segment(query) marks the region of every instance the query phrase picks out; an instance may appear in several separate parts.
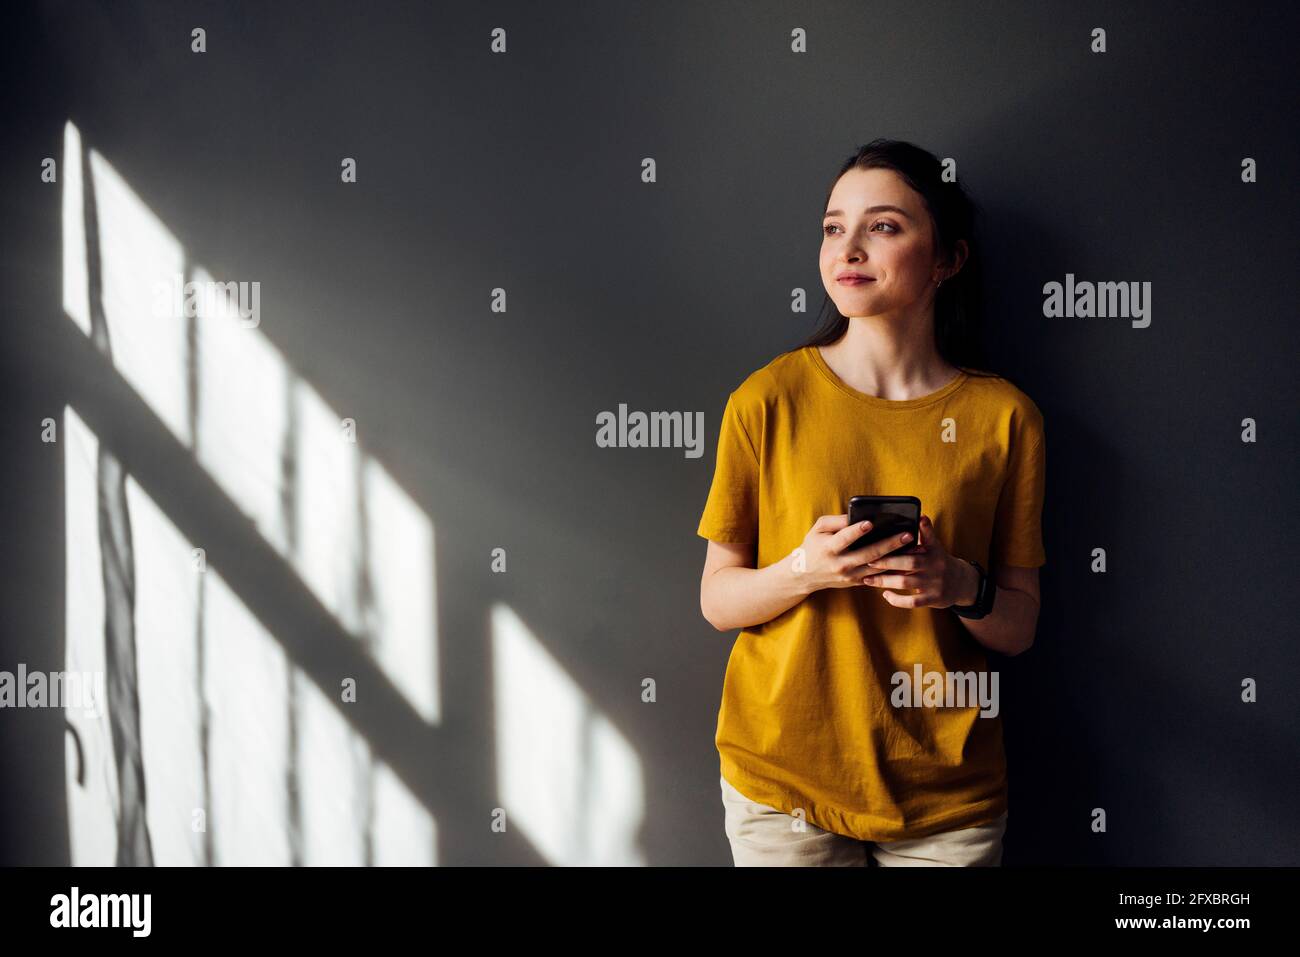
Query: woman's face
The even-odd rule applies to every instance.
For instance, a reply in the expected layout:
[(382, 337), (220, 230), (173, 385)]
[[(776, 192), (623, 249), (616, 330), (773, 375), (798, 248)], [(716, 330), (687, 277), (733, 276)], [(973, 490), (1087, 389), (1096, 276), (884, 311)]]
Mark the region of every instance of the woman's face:
[[(943, 276), (937, 267), (931, 222), (921, 197), (892, 169), (852, 169), (845, 173), (833, 187), (823, 225), (823, 241), (820, 254), (820, 273), (827, 292), (841, 314), (847, 317), (872, 316), (902, 310), (934, 293), (935, 281)], [(844, 272), (871, 276), (869, 281), (849, 282), (838, 279)]]

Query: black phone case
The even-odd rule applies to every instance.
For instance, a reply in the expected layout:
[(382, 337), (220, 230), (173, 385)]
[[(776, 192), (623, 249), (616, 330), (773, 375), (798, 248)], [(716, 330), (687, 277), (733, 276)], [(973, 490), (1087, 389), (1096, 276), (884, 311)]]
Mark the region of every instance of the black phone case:
[[(881, 557), (910, 553), (915, 550), (919, 541), (920, 499), (913, 496), (885, 496), (861, 495), (850, 497), (847, 510), (849, 526), (868, 519), (872, 522), (872, 528), (853, 543), (846, 547), (845, 551), (857, 550), (906, 531), (912, 532), (913, 540)], [(900, 514), (897, 506), (905, 506), (908, 514)], [(885, 505), (894, 506), (892, 510), (883, 510)]]

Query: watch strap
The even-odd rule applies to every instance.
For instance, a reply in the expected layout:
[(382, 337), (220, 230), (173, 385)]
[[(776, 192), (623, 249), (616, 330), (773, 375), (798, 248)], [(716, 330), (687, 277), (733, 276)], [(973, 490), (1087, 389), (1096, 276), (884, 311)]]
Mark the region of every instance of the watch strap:
[(992, 609), (995, 592), (995, 584), (979, 563), (973, 560), (965, 559), (976, 568), (979, 573), (980, 578), (975, 601), (971, 606), (959, 606), (955, 604), (949, 607), (958, 616), (970, 619), (979, 619), (988, 615)]

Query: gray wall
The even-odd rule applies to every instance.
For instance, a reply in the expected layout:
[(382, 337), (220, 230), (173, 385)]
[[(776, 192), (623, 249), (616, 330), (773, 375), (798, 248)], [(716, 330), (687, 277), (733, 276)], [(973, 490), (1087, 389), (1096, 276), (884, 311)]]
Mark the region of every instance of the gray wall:
[[(1012, 786), (1006, 864), (1235, 865), (1300, 863), (1294, 608), (1298, 417), (1294, 285), (1297, 209), (1293, 16), (1209, 4), (755, 4), (341, 4), (331, 13), (246, 5), (49, 3), (6, 13), (5, 288), (2, 429), (5, 493), (3, 667), (62, 667), (64, 576), (62, 454), (39, 442), (40, 420), (71, 399), (94, 408), (126, 459), (176, 472), (170, 508), (232, 556), (243, 540), (181, 457), (114, 414), (131, 400), (94, 376), (92, 357), (61, 313), (59, 188), (39, 182), (40, 158), (59, 155), (69, 117), (209, 269), (263, 283), (263, 331), (334, 406), (356, 419), (369, 447), (436, 522), (444, 723), (437, 736), (393, 748), (438, 816), (443, 863), (532, 863), (541, 858), (521, 837), (495, 841), (483, 822), (494, 803), (487, 608), (508, 601), (637, 752), (646, 785), (641, 842), (648, 864), (729, 864), (712, 735), (731, 635), (716, 634), (697, 609), (704, 542), (693, 534), (708, 489), (722, 402), (743, 377), (810, 331), (822, 293), (816, 262), (823, 190), (843, 156), (878, 134), (910, 140), (958, 161), (960, 177), (984, 208), (992, 364), (1036, 400), (1046, 417), (1049, 455), (1042, 613), (1034, 649), (1000, 666)], [(4, 864), (67, 861), (62, 723), (56, 712), (1, 712)], [(1152, 323), (1042, 317), (1042, 285), (1070, 271), (1079, 279), (1152, 282)], [(594, 415), (617, 407), (705, 412), (705, 451), (597, 448)], [(253, 604), (293, 633), (302, 596), (265, 591), (251, 570), (242, 581)], [(362, 713), (369, 734), (400, 736), (382, 708)], [(358, 184), (339, 184), (340, 157), (358, 158)], [(809, 289), (812, 312), (790, 314), (791, 288)], [(489, 30), (508, 29), (509, 54), (489, 54)], [(488, 551), (508, 547), (509, 573), (490, 573)], [(209, 53), (189, 52), (190, 27), (206, 27)], [(792, 28), (807, 29), (809, 54), (788, 52)], [(1090, 53), (1090, 30), (1107, 29), (1109, 53)], [(1109, 833), (1089, 832), (1092, 808), (1107, 809)], [(489, 291), (508, 289), (508, 313), (490, 312)], [(1259, 183), (1240, 182), (1244, 156), (1258, 160)], [(658, 161), (658, 183), (639, 181), (644, 156)], [(1259, 702), (1239, 701), (1245, 677), (1258, 680)], [(1258, 443), (1240, 442), (1244, 417), (1258, 421)], [(639, 700), (645, 676), (657, 679), (658, 703)], [(1089, 571), (1096, 547), (1108, 551), (1108, 574)]]

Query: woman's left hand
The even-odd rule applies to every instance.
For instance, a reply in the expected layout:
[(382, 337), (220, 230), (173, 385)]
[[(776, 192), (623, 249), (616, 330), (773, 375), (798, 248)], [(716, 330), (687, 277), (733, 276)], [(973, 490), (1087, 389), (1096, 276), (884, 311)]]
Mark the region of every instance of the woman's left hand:
[[(883, 598), (892, 605), (904, 608), (931, 607), (946, 608), (954, 604), (970, 604), (978, 584), (978, 572), (971, 564), (948, 553), (934, 532), (930, 516), (921, 515), (917, 550), (911, 553), (882, 557), (869, 565), (880, 570), (862, 579), (864, 584), (881, 588)], [(915, 589), (914, 594), (902, 594), (891, 589)]]

